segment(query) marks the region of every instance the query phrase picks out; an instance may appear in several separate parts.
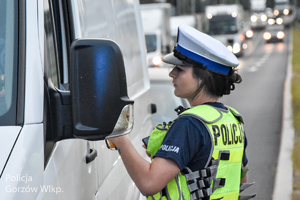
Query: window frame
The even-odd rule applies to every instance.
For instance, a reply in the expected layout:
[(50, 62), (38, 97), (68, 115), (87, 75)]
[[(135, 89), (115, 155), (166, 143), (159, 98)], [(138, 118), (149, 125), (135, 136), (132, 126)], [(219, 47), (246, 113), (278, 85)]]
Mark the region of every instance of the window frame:
[(10, 107), (5, 114), (0, 116), (0, 126), (5, 126), (22, 125), (24, 122), (24, 101), (25, 97), (24, 93), (25, 87), (24, 89), (25, 81), (25, 38), (25, 20), (26, 22), (25, 13), (25, 2), (23, 1), (14, 0), (14, 24), (13, 22), (14, 28), (14, 38), (13, 61), (13, 69), (12, 75), (13, 73), (12, 80), (13, 80), (12, 87), (12, 92), (11, 103)]

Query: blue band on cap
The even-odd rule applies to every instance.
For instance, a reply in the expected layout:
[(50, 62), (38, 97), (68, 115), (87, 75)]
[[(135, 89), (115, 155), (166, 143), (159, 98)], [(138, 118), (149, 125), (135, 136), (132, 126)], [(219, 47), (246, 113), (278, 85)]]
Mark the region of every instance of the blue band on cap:
[(208, 70), (219, 73), (224, 75), (228, 75), (231, 69), (230, 67), (217, 63), (206, 58), (196, 54), (182, 47), (178, 44), (177, 44), (176, 48), (179, 52), (188, 57), (200, 63), (204, 64), (207, 68)]

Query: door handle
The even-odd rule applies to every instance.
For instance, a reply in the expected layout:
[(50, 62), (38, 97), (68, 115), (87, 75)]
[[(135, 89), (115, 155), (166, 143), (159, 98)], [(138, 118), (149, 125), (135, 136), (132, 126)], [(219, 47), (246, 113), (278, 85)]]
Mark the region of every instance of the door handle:
[(89, 153), (87, 153), (86, 158), (86, 162), (87, 164), (93, 161), (97, 156), (97, 150), (96, 150), (92, 148), (91, 148)]

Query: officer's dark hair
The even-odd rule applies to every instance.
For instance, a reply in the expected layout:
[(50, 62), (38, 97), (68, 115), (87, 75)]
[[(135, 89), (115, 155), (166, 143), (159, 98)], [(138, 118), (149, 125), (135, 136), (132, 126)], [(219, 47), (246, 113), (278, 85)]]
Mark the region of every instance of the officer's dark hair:
[(193, 66), (193, 76), (202, 80), (199, 86), (199, 87), (195, 93), (194, 98), (203, 88), (210, 96), (215, 97), (221, 97), (224, 95), (229, 95), (231, 90), (235, 90), (235, 83), (241, 83), (242, 79), (240, 75), (238, 74), (236, 70), (232, 69), (230, 71), (229, 75), (225, 75), (216, 73), (208, 70), (206, 67), (200, 66)]

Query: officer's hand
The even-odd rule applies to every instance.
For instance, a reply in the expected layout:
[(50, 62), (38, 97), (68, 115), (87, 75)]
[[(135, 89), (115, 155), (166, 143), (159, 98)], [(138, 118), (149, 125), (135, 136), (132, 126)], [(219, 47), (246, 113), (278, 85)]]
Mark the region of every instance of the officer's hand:
[[(108, 148), (109, 149), (113, 150), (117, 150), (118, 148), (118, 147), (121, 143), (122, 145), (122, 141), (125, 137), (125, 136), (129, 137), (126, 135), (121, 135), (123, 136), (118, 136), (107, 139), (105, 139), (106, 144)], [(118, 146), (118, 142), (119, 144)]]

